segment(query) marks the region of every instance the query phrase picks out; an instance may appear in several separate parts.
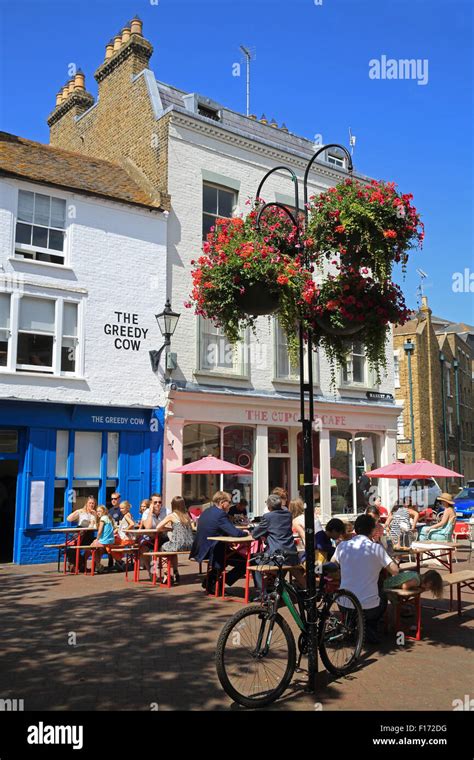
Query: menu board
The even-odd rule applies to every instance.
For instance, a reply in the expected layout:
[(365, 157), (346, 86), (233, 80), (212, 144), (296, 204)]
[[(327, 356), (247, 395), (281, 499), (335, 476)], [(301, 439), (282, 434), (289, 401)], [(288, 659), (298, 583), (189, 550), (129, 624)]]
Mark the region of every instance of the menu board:
[(45, 481), (36, 480), (31, 482), (30, 493), (30, 512), (29, 521), (30, 525), (34, 525), (43, 524), (44, 520), (44, 507), (45, 485)]

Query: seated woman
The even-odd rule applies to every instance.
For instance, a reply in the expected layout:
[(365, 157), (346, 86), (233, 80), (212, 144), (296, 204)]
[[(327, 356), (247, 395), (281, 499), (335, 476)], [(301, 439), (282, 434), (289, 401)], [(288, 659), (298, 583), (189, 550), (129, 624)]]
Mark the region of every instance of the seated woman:
[(383, 584), (384, 590), (400, 589), (404, 590), (417, 589), (419, 588), (424, 591), (430, 591), (436, 599), (442, 597), (443, 591), (443, 582), (442, 577), (436, 570), (429, 570), (422, 574), (412, 571), (403, 571), (386, 579)]
[[(115, 535), (114, 548), (129, 547), (135, 543), (134, 539), (126, 531), (134, 528), (135, 522), (131, 514), (131, 504), (127, 501), (122, 501), (119, 506), (121, 517), (118, 526), (114, 531)], [(116, 565), (121, 570), (125, 569), (122, 560), (116, 560)], [(115, 555), (122, 557), (121, 553), (120, 555)]]
[[(66, 518), (68, 523), (77, 523), (78, 527), (84, 528), (84, 531), (80, 533), (80, 543), (83, 545), (90, 545), (94, 539), (94, 532), (97, 528), (97, 501), (93, 495), (87, 497), (84, 507), (75, 510)], [(71, 548), (66, 550), (68, 564), (68, 568), (71, 572), (75, 570), (76, 550)], [(84, 569), (84, 556), (81, 555), (79, 561), (79, 570), (81, 573)], [(71, 546), (75, 546), (77, 541), (77, 537), (71, 542)]]
[(444, 510), (436, 523), (430, 526), (424, 526), (419, 533), (418, 540), (443, 541), (450, 541), (453, 533), (456, 520), (456, 513), (454, 509), (454, 502), (450, 494), (443, 493), (436, 499), (444, 505)]
[(105, 572), (105, 569), (101, 566), (100, 561), (103, 554), (113, 546), (115, 538), (114, 535), (114, 522), (108, 513), (108, 509), (103, 505), (97, 506), (98, 530), (97, 538), (90, 545), (97, 548), (96, 572), (99, 573)]
[[(391, 542), (395, 546), (399, 546), (401, 542), (401, 535), (411, 530), (411, 528), (415, 529), (419, 517), (418, 512), (411, 507), (399, 504), (395, 504), (385, 524), (385, 529)], [(413, 526), (410, 521), (410, 517), (413, 521)]]
[[(170, 552), (177, 551), (190, 551), (193, 544), (194, 538), (191, 519), (187, 511), (184, 498), (180, 496), (172, 498), (171, 507), (172, 511), (158, 524), (157, 529), (160, 532), (168, 532), (168, 540), (160, 546), (160, 551)], [(178, 569), (178, 557), (172, 556), (171, 561), (174, 576), (173, 581), (177, 585), (180, 581)]]

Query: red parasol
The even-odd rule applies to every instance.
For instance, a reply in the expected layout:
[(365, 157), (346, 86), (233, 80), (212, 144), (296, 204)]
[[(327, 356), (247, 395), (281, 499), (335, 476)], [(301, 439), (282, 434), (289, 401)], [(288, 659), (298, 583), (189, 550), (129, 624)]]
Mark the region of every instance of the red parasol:
[(176, 468), (169, 471), (170, 473), (191, 474), (252, 474), (252, 470), (228, 462), (209, 455), (199, 460)]

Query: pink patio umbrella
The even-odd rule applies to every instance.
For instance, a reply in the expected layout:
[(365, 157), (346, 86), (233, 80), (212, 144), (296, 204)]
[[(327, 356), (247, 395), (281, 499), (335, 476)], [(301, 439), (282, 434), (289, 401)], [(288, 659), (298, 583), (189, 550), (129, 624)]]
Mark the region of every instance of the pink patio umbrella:
[(463, 475), (458, 473), (443, 466), (422, 459), (415, 462), (415, 463), (404, 465), (406, 475), (403, 477), (412, 478), (420, 478), (441, 477), (445, 478), (450, 477), (464, 477)]
[(227, 474), (231, 475), (244, 474), (252, 474), (252, 470), (233, 464), (210, 455), (196, 461), (185, 465), (180, 466), (169, 471), (170, 473), (191, 474)]
[(399, 479), (403, 479), (410, 476), (406, 469), (410, 466), (401, 462), (397, 461), (390, 464), (365, 473), (368, 477), (375, 477)]

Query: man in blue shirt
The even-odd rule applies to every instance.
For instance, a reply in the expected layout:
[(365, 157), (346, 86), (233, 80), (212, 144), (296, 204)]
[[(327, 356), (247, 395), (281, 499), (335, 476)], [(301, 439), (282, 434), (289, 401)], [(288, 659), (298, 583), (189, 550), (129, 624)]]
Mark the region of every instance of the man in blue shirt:
[[(210, 595), (214, 593), (217, 580), (224, 567), (225, 544), (209, 540), (209, 536), (231, 536), (237, 538), (248, 535), (248, 531), (243, 531), (234, 526), (227, 514), (231, 505), (231, 496), (227, 492), (219, 491), (213, 497), (213, 504), (201, 514), (197, 523), (197, 533), (190, 554), (190, 558), (200, 562), (208, 560), (211, 569), (203, 586)], [(226, 576), (227, 585), (232, 586), (237, 580), (245, 576), (246, 562), (243, 556), (235, 555), (227, 562), (234, 567)]]
[(332, 540), (336, 540), (342, 537), (345, 532), (345, 527), (343, 522), (339, 519), (333, 517), (327, 524), (325, 529), (317, 532), (315, 535), (315, 549), (326, 554), (327, 561), (330, 561), (335, 551), (335, 548), (332, 543)]

